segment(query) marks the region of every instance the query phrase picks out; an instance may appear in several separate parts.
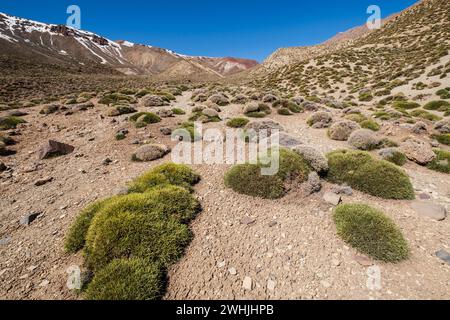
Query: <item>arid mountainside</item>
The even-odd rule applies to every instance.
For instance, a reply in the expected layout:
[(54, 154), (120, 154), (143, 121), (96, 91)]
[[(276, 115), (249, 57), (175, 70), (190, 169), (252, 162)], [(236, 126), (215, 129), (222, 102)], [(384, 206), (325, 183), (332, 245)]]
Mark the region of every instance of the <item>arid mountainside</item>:
[[(59, 25), (46, 24), (16, 17), (0, 14), (0, 36), (1, 58), (0, 65), (3, 73), (15, 73), (21, 72), (29, 73), (28, 65), (40, 66), (44, 65), (55, 67), (75, 72), (137, 75), (157, 75), (169, 77), (173, 77), (177, 71), (185, 78), (198, 76), (205, 78), (216, 79), (256, 66), (257, 62), (252, 60), (231, 58), (215, 58), (188, 56), (182, 55), (169, 50), (150, 46), (134, 44), (126, 41), (112, 41), (96, 34)], [(16, 67), (22, 64), (25, 68), (21, 69)]]
[[(352, 99), (352, 95), (357, 94), (362, 90), (368, 90), (377, 96), (387, 95), (395, 88), (416, 83), (428, 81), (428, 85), (438, 86), (436, 82), (445, 77), (449, 70), (450, 24), (450, 2), (443, 0), (427, 0), (419, 3), (385, 21), (381, 29), (368, 32), (356, 32), (357, 38), (342, 37), (343, 41), (331, 41), (321, 46), (297, 49), (283, 49), (270, 58), (262, 65), (274, 65), (279, 68), (268, 70), (268, 74), (259, 83), (268, 88), (276, 88), (286, 92), (295, 91), (306, 96), (311, 96), (320, 91), (324, 95)], [(292, 63), (292, 59), (286, 51), (294, 54), (296, 62)], [(283, 59), (286, 63), (280, 63)]]

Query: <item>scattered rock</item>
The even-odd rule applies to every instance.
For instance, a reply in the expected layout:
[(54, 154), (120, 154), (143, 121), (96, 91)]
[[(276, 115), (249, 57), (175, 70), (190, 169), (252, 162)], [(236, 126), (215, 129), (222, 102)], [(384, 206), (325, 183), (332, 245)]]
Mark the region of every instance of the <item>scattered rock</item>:
[(334, 206), (336, 206), (340, 204), (342, 200), (341, 196), (331, 192), (326, 192), (323, 197), (323, 199), (325, 202)]
[(435, 253), (437, 257), (447, 264), (450, 265), (450, 253), (445, 250), (440, 250)]
[(436, 123), (434, 129), (441, 133), (442, 134), (446, 134), (450, 133), (450, 119), (445, 119)]
[(411, 129), (411, 131), (415, 134), (420, 134), (427, 133), (427, 124), (421, 121), (417, 121)]
[(256, 221), (256, 219), (246, 216), (247, 217), (242, 218), (240, 221), (241, 224), (246, 225), (250, 225), (255, 223)]
[(353, 190), (350, 186), (346, 185), (342, 185), (340, 186), (334, 186), (332, 189), (333, 192), (339, 195), (353, 196)]
[(361, 265), (365, 267), (369, 267), (374, 265), (373, 261), (367, 257), (358, 255), (354, 256), (355, 261)]
[(108, 166), (109, 165), (113, 162), (110, 158), (107, 158), (103, 160), (102, 163), (104, 166)]
[(172, 133), (172, 129), (168, 127), (162, 127), (161, 129), (160, 127), (160, 131), (163, 135), (167, 136), (170, 136)]
[(278, 133), (281, 131), (284, 131), (284, 128), (278, 123), (271, 120), (265, 120), (261, 121), (257, 121), (251, 122), (250, 123), (246, 125), (245, 130), (252, 136), (250, 137), (252, 141), (259, 141), (260, 137), (265, 137), (265, 138), (269, 137), (273, 134)]
[(433, 151), (429, 143), (418, 139), (414, 137), (407, 137), (400, 145), (400, 149), (405, 154), (408, 159), (417, 163), (421, 165), (425, 165), (429, 163), (435, 159), (436, 155)]
[(272, 103), (280, 99), (276, 96), (272, 94), (268, 94), (266, 95), (262, 98), (262, 101), (265, 103)]
[(274, 227), (279, 223), (276, 221), (271, 221), (268, 226), (272, 228), (273, 227)]
[(141, 99), (141, 105), (144, 107), (156, 107), (169, 105), (169, 104), (162, 96), (154, 95), (147, 95)]
[(215, 110), (211, 108), (208, 108), (202, 111), (203, 115), (204, 115), (211, 118), (218, 117), (219, 117), (219, 113)]
[(146, 162), (149, 161), (153, 161), (159, 159), (163, 157), (170, 152), (170, 148), (168, 146), (160, 144), (148, 144), (140, 147), (133, 155), (133, 160)]
[(311, 172), (308, 177), (308, 179), (306, 183), (305, 184), (304, 189), (306, 194), (311, 195), (311, 194), (319, 192), (322, 188), (322, 186), (319, 175), (315, 172)]
[(6, 171), (8, 168), (3, 162), (0, 162), (0, 172)]
[(216, 104), (220, 106), (225, 106), (229, 104), (229, 100), (222, 94), (213, 94), (209, 99), (211, 102)]
[(267, 282), (267, 288), (268, 290), (273, 292), (275, 289), (277, 285), (277, 282), (273, 280), (269, 279)]
[(319, 110), (319, 105), (317, 103), (309, 101), (304, 101), (301, 106), (305, 109), (304, 110), (312, 112), (315, 112)]
[(311, 147), (307, 146), (297, 146), (291, 149), (301, 155), (310, 166), (318, 173), (327, 172), (329, 168), (328, 165), (328, 161), (324, 155), (322, 153), (315, 149)]
[(69, 154), (73, 152), (75, 148), (72, 146), (67, 144), (52, 140), (50, 140), (38, 150), (38, 158), (41, 160), (46, 159), (57, 156), (65, 155)]
[(60, 110), (61, 106), (54, 104), (50, 105), (45, 106), (41, 109), (40, 114), (45, 115), (49, 115), (55, 113)]
[(232, 103), (235, 104), (245, 104), (249, 99), (246, 95), (240, 94), (236, 95), (232, 100)]
[(418, 195), (419, 199), (424, 200), (431, 200), (431, 196), (429, 194), (425, 193), (422, 193)]
[(231, 268), (228, 269), (228, 270), (231, 275), (237, 275), (237, 270), (233, 267)]
[(162, 110), (158, 110), (156, 113), (159, 117), (164, 118), (169, 118), (174, 116), (173, 111), (168, 109), (160, 109)]
[(38, 186), (42, 186), (53, 181), (53, 177), (47, 177), (40, 179), (36, 181), (35, 181), (34, 185), (40, 187)]
[(417, 213), (422, 216), (425, 216), (430, 218), (434, 220), (441, 221), (445, 219), (447, 214), (445, 207), (441, 206), (441, 205), (430, 202), (420, 201), (413, 201), (411, 204), (411, 208)]
[(244, 278), (243, 285), (243, 289), (246, 290), (251, 291), (253, 287), (253, 283), (251, 278), (247, 276), (247, 277)]
[(9, 244), (11, 242), (11, 238), (7, 237), (0, 239), (0, 246), (4, 246)]
[(20, 225), (24, 226), (28, 226), (39, 217), (42, 213), (43, 212), (33, 212), (35, 213), (30, 213), (22, 217), (19, 222), (20, 222)]

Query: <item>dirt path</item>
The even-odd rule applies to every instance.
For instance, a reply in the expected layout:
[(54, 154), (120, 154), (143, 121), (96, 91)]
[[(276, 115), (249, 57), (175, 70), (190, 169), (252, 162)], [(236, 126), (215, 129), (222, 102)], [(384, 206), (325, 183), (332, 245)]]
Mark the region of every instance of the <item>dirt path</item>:
[[(354, 258), (356, 252), (347, 246), (336, 236), (330, 213), (332, 208), (322, 200), (322, 194), (332, 186), (325, 184), (323, 192), (306, 198), (299, 192), (295, 192), (280, 200), (261, 200), (237, 194), (225, 188), (223, 180), (227, 165), (194, 166), (203, 178), (197, 189), (204, 209), (192, 225), (195, 237), (184, 258), (170, 270), (170, 280), (166, 299), (310, 299), (380, 299), (425, 298), (450, 299), (450, 267), (441, 263), (433, 254), (440, 249), (450, 250), (450, 220), (438, 222), (418, 216), (410, 209), (407, 201), (385, 201), (356, 192), (353, 196), (345, 198), (345, 202), (367, 202), (385, 211), (401, 228), (410, 244), (412, 252), (412, 259), (397, 265), (377, 264), (381, 272), (381, 290), (371, 290), (366, 286), (368, 267), (360, 265)], [(0, 239), (8, 239), (0, 248), (0, 299), (77, 299), (66, 286), (68, 267), (82, 264), (81, 254), (74, 256), (66, 255), (63, 250), (63, 239), (71, 223), (81, 209), (95, 200), (115, 194), (130, 180), (151, 167), (170, 160), (170, 156), (151, 164), (130, 162), (130, 155), (137, 147), (131, 143), (136, 139), (159, 142), (174, 146), (172, 141), (158, 132), (161, 126), (174, 126), (189, 116), (166, 119), (160, 124), (136, 130), (121, 116), (116, 123), (111, 123), (111, 118), (99, 118), (106, 107), (97, 108), (68, 117), (62, 115), (38, 116), (39, 108), (30, 109), (30, 115), (26, 117), (29, 124), (19, 137), (18, 153), (4, 162), (13, 169), (13, 174), (3, 173), (0, 182)], [(290, 117), (270, 116), (284, 125), (288, 133), (324, 152), (348, 146), (327, 138), (325, 130), (313, 130), (305, 124), (308, 113)], [(409, 163), (406, 167), (416, 189), (430, 193), (434, 200), (449, 208), (450, 184), (446, 176)], [(76, 149), (72, 155), (44, 161), (37, 161), (35, 152), (42, 143), (51, 138), (74, 145)], [(19, 226), (18, 220), (27, 213), (43, 211), (43, 215), (28, 227)], [(115, 132), (122, 128), (130, 130), (129, 138), (119, 142), (114, 139)], [(239, 114), (241, 106), (233, 105), (224, 108), (224, 115), (229, 117)], [(185, 93), (174, 105), (186, 108), (191, 94)], [(53, 181), (42, 187), (33, 186), (35, 181), (48, 176), (53, 177)], [(251, 278), (252, 290), (245, 290), (242, 283), (246, 277)], [(114, 161), (109, 167), (101, 164), (106, 157)], [(255, 222), (248, 224), (249, 219), (241, 223), (244, 217), (251, 217)], [(37, 163), (37, 170), (29, 172), (33, 163)], [(224, 123), (206, 125), (223, 127)]]

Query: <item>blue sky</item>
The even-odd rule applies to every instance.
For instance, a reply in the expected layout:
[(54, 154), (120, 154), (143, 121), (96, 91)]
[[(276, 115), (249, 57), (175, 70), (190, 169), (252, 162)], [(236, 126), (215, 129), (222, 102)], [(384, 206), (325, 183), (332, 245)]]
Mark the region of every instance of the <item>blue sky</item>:
[(113, 40), (126, 40), (166, 48), (188, 55), (221, 56), (231, 56), (255, 59), (261, 61), (278, 48), (283, 47), (318, 44), (328, 39), (337, 33), (365, 23), (369, 16), (366, 12), (368, 5), (380, 5), (383, 17), (399, 11), (413, 4), (416, 0), (287, 0), (268, 1), (240, 0), (217, 1), (213, 0), (127, 0), (115, 1), (93, 0), (41, 0), (37, 1), (25, 0), (0, 0), (0, 12), (49, 23), (65, 23), (67, 18), (66, 9), (69, 5), (75, 4), (80, 6), (82, 14), (82, 29), (94, 32)]

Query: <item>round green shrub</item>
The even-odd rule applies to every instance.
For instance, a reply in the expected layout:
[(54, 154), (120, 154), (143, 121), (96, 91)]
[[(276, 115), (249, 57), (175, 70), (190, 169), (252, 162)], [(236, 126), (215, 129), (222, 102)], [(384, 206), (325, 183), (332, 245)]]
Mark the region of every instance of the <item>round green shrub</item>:
[(385, 159), (385, 160), (393, 163), (399, 166), (403, 166), (407, 162), (407, 158), (405, 154), (399, 151), (394, 151), (391, 156)]
[(92, 204), (83, 210), (77, 217), (69, 230), (65, 240), (65, 248), (66, 252), (71, 253), (76, 253), (84, 247), (86, 239), (86, 235), (92, 220), (97, 213), (107, 204), (110, 199), (105, 199), (107, 200), (98, 201)]
[(174, 113), (172, 114), (179, 115), (185, 115), (186, 113), (183, 109), (179, 108), (173, 108), (171, 111)]
[(153, 124), (161, 122), (161, 118), (154, 113), (148, 112), (140, 112), (131, 116), (129, 119), (131, 122), (135, 122), (142, 117), (143, 117), (143, 122), (147, 124)]
[(363, 121), (367, 120), (367, 117), (359, 113), (353, 113), (355, 114), (350, 114), (345, 117), (345, 119), (353, 121), (358, 123), (362, 123)]
[[(225, 185), (230, 188), (239, 193), (252, 196), (270, 199), (274, 199), (282, 197), (286, 191), (285, 185), (292, 182), (302, 183), (307, 180), (310, 170), (305, 160), (297, 153), (287, 149), (279, 148), (279, 171), (274, 175), (262, 175), (262, 167), (267, 166), (268, 161), (267, 157), (260, 157), (258, 164), (245, 164), (235, 166), (229, 170), (225, 176)], [(271, 151), (269, 151), (269, 157)]]
[(427, 110), (439, 110), (443, 107), (450, 107), (450, 102), (443, 100), (439, 100), (437, 101), (432, 101), (426, 104), (425, 103), (424, 109)]
[(291, 111), (287, 108), (281, 108), (277, 110), (277, 112), (279, 115), (288, 116), (292, 115)]
[(331, 182), (340, 184), (345, 183), (358, 190), (374, 196), (386, 199), (415, 199), (414, 190), (409, 178), (406, 173), (396, 166), (389, 162), (374, 159), (369, 153), (359, 151), (341, 150), (330, 152), (327, 156), (329, 164), (328, 178)]
[(428, 168), (432, 170), (444, 173), (450, 173), (450, 152), (442, 150), (435, 149), (434, 151), (437, 156), (437, 158), (427, 165)]
[(232, 119), (227, 122), (227, 126), (233, 128), (242, 128), (246, 126), (250, 121), (248, 119), (242, 118), (236, 118)]
[(146, 173), (135, 179), (129, 186), (129, 192), (133, 193), (134, 192), (141, 193), (157, 186), (166, 185), (174, 185), (183, 187), (192, 192), (192, 186), (196, 184), (200, 181), (200, 176), (193, 171), (192, 169), (185, 165), (171, 163), (167, 163), (154, 168)]
[(27, 122), (19, 117), (11, 116), (7, 116), (9, 117), (0, 117), (0, 130), (5, 130), (14, 129), (20, 124), (25, 123)]
[(225, 176), (225, 185), (230, 188), (239, 193), (255, 197), (259, 197), (269, 199), (274, 199), (282, 197), (285, 192), (284, 183), (282, 179), (275, 175), (273, 176), (261, 175), (261, 166), (254, 164), (243, 164), (241, 165), (236, 165), (227, 172)]
[(126, 300), (130, 301), (143, 300), (156, 300), (161, 298), (164, 286), (164, 275), (159, 265), (148, 261), (144, 259), (134, 259), (118, 259), (113, 261), (105, 267), (97, 272), (85, 293), (86, 300), (108, 300), (121, 301)]
[(375, 121), (371, 119), (363, 121), (360, 124), (362, 128), (367, 129), (374, 131), (379, 131), (380, 129), (380, 125)]
[(186, 140), (185, 142), (193, 142), (200, 141), (202, 138), (201, 134), (195, 129), (195, 124), (192, 122), (188, 122), (184, 123), (172, 133), (172, 138), (179, 138), (180, 140), (185, 138), (190, 140), (188, 141)]
[[(86, 265), (95, 272), (100, 270), (115, 259), (128, 258), (142, 258), (149, 261), (161, 263), (162, 266), (166, 266), (178, 260), (182, 255), (192, 236), (188, 226), (163, 213), (158, 210), (154, 210), (145, 203), (145, 194), (135, 194), (123, 197), (129, 203), (109, 206), (99, 212), (94, 218), (88, 231), (84, 253)], [(129, 212), (127, 207), (134, 207)]]
[(417, 103), (416, 102), (400, 101), (396, 101), (391, 105), (396, 109), (415, 109), (421, 106)]
[(364, 204), (344, 204), (336, 207), (333, 217), (337, 230), (338, 235), (347, 243), (356, 249), (360, 252), (380, 261), (394, 263), (402, 261), (408, 258), (409, 254), (409, 250), (407, 242), (394, 222), (380, 211)]

